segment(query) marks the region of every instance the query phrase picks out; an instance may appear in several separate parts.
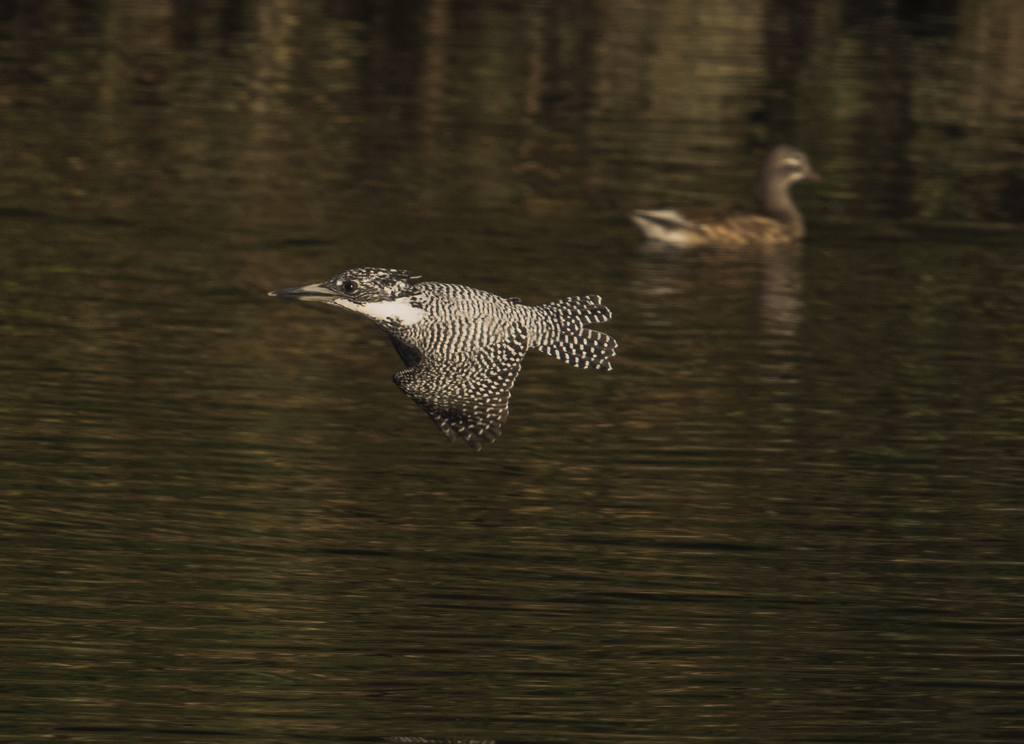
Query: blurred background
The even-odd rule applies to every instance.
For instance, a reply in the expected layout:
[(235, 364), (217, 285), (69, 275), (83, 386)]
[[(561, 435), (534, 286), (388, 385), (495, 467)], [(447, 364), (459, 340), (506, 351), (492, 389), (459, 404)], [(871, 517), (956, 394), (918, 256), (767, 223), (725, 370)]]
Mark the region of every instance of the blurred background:
[[(1024, 2), (1002, 0), (0, 0), (0, 740), (100, 742), (330, 741), (487, 742), (995, 742), (1021, 739), (1024, 636)], [(447, 440), (388, 379), (402, 365), (384, 334), (356, 315), (267, 297), (268, 290), (319, 281), (355, 266), (383, 266), (539, 303), (598, 292), (616, 316), (602, 327), (620, 342), (614, 373), (583, 372), (536, 353), (525, 359), (502, 438), (479, 453)], [(651, 248), (625, 217), (632, 208), (751, 205), (764, 153), (780, 142), (805, 149), (824, 181), (793, 188), (810, 230), (802, 245), (691, 251)]]
[(4, 207), (96, 214), (119, 218), (142, 214), (203, 216), (250, 222), (255, 211), (263, 221), (320, 225), (361, 202), (388, 200), (438, 209), (622, 210), (694, 198), (712, 200), (745, 196), (765, 150), (782, 141), (807, 149), (827, 182), (804, 198), (817, 219), (913, 218), (927, 220), (1024, 222), (1023, 8), (1013, 0), (725, 0), (584, 0), (507, 2), (442, 0), (4, 0), (0, 8)]

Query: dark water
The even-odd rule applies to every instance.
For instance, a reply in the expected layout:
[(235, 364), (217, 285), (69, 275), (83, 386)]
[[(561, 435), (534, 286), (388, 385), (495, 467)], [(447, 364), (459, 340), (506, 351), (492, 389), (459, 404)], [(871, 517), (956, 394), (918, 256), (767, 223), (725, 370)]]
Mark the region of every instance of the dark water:
[[(1024, 244), (1020, 228), (1024, 8), (1005, 2), (915, 3), (478, 3), (128, 2), (1, 5), (4, 131), (0, 194), (0, 740), (109, 742), (473, 740), (509, 741), (1014, 742), (1024, 736)], [(388, 379), (401, 365), (385, 336), (359, 317), (265, 297), (266, 290), (319, 280), (362, 264), (400, 268), (534, 302), (599, 292), (616, 315), (605, 328), (621, 342), (613, 374), (583, 373), (537, 353), (526, 358), (503, 437), (479, 453), (448, 443)], [(683, 253), (643, 248), (623, 214), (633, 206), (746, 199), (764, 147), (782, 139), (807, 148), (826, 182), (796, 187), (811, 228), (805, 245), (765, 251)]]

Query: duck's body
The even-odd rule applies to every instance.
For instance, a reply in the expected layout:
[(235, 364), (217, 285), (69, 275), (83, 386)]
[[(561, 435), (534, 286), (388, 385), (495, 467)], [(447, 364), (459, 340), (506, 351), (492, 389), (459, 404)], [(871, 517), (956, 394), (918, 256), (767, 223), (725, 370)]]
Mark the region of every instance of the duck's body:
[(675, 209), (636, 210), (629, 216), (649, 240), (685, 247), (715, 245), (719, 246), (786, 243), (804, 238), (806, 231), (804, 221), (790, 194), (790, 186), (801, 180), (821, 180), (820, 176), (814, 171), (805, 153), (789, 145), (778, 145), (769, 153), (762, 170), (759, 186), (761, 213), (732, 213), (725, 216), (701, 218), (694, 214), (689, 219)]

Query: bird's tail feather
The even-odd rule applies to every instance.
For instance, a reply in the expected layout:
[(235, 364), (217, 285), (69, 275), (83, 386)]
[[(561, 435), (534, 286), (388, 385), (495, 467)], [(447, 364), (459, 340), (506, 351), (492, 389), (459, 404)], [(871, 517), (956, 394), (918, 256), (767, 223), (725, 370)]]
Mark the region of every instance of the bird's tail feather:
[(588, 324), (606, 322), (612, 318), (611, 310), (603, 305), (600, 295), (590, 295), (583, 297), (571, 297), (538, 307), (546, 315), (545, 332), (536, 348), (541, 351), (578, 368), (612, 370), (611, 360), (616, 354), (617, 342), (610, 335), (583, 327)]

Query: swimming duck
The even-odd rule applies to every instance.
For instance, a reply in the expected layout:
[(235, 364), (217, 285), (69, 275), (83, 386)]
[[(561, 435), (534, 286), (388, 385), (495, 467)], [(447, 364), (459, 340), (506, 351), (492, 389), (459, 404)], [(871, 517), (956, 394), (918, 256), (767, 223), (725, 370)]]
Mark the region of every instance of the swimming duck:
[(648, 239), (683, 247), (714, 245), (775, 244), (799, 240), (806, 234), (803, 217), (790, 196), (790, 186), (802, 180), (821, 181), (821, 176), (814, 171), (806, 154), (797, 148), (786, 145), (778, 145), (769, 152), (762, 170), (759, 183), (761, 213), (736, 213), (715, 219), (699, 220), (686, 218), (675, 209), (635, 210), (629, 216)]

